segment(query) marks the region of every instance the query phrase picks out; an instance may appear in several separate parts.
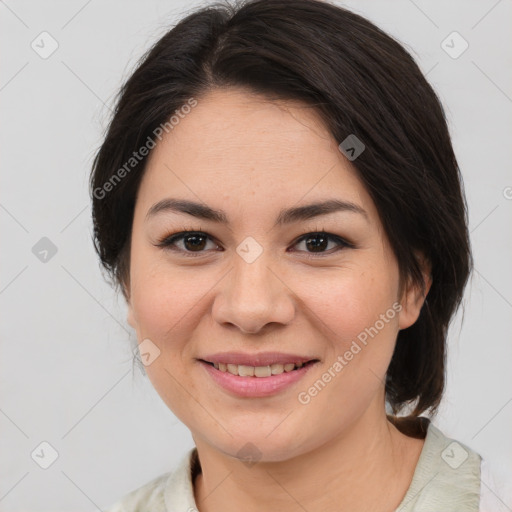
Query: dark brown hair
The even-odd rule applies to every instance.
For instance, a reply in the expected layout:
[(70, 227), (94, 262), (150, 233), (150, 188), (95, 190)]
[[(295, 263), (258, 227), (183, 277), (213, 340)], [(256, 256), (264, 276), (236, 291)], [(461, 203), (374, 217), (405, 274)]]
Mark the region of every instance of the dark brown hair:
[(405, 405), (414, 405), (413, 417), (428, 411), (435, 413), (444, 389), (447, 326), (460, 303), (471, 265), (466, 206), (459, 169), (453, 150), (442, 105), (415, 62), (403, 46), (366, 19), (350, 11), (323, 1), (307, 0), (250, 0), (232, 3), (216, 3), (190, 13), (170, 30), (143, 56), (137, 68), (120, 90), (116, 108), (103, 143), (94, 160), (90, 184), (93, 212), (95, 247), (105, 268), (126, 297), (129, 289), (129, 258), (133, 215), (137, 192), (147, 157), (141, 158), (128, 170), (125, 163), (154, 136), (156, 130), (192, 98), (198, 99), (214, 88), (241, 87), (270, 99), (298, 100), (315, 108), (336, 140), (340, 143), (352, 134), (364, 143), (366, 149), (352, 163), (374, 202), (400, 268), (401, 281), (422, 286), (423, 279), (417, 255), (422, 254), (431, 265), (432, 285), (417, 322), (412, 326), (399, 332), (395, 350), (387, 373), (386, 397), (396, 415)]

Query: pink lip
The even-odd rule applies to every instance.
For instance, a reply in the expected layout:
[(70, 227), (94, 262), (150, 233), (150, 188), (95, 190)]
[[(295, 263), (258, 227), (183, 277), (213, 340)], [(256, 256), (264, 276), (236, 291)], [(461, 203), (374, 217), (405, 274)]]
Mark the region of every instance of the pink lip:
[(251, 366), (266, 366), (274, 364), (283, 364), (296, 363), (294, 364), (306, 363), (312, 360), (319, 359), (314, 356), (309, 357), (295, 354), (289, 354), (277, 352), (264, 352), (251, 355), (251, 354), (231, 352), (217, 353), (201, 357), (202, 360), (214, 363), (221, 363), (242, 365)]
[[(276, 394), (300, 380), (316, 363), (312, 362), (298, 369), (269, 377), (243, 377), (232, 374), (228, 372), (223, 372), (217, 369), (212, 365), (204, 361), (200, 360), (201, 365), (215, 382), (227, 391), (238, 397), (250, 398), (265, 397)], [(258, 366), (267, 366), (262, 364), (258, 364)]]

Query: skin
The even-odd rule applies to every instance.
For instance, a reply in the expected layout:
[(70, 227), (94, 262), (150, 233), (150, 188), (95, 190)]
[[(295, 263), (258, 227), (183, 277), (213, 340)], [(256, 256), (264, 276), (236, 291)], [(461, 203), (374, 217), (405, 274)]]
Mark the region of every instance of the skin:
[[(137, 197), (132, 232), (128, 323), (136, 330), (139, 343), (148, 337), (162, 352), (146, 369), (149, 379), (167, 406), (191, 431), (203, 469), (193, 486), (199, 511), (294, 511), (304, 507), (308, 512), (338, 510), (363, 511), (396, 509), (408, 489), (424, 441), (405, 436), (389, 423), (385, 415), (384, 380), (399, 330), (411, 326), (417, 318), (425, 297), (412, 285), (400, 293), (399, 268), (382, 227), (375, 205), (336, 142), (312, 108), (293, 101), (274, 102), (240, 89), (220, 89), (198, 98), (198, 105), (152, 150)], [(276, 395), (264, 398), (236, 398), (215, 384), (196, 358), (220, 351), (278, 351), (315, 357), (321, 361), (296, 383)], [(365, 328), (370, 327), (398, 301), (403, 308), (306, 406), (296, 398), (326, 372)], [(281, 209), (333, 198), (357, 204), (367, 214), (339, 211), (282, 226), (273, 226)], [(200, 202), (226, 213), (229, 226), (168, 210), (146, 219), (150, 206), (167, 197)], [(168, 235), (188, 230), (201, 231), (210, 237), (199, 254), (182, 239), (174, 244), (181, 252), (155, 245)], [(355, 247), (342, 247), (333, 239), (320, 255), (298, 239), (305, 233), (323, 231), (349, 240)], [(248, 235), (256, 239), (264, 252), (250, 264), (235, 249)], [(262, 455), (258, 463), (248, 467), (236, 455), (250, 441)]]

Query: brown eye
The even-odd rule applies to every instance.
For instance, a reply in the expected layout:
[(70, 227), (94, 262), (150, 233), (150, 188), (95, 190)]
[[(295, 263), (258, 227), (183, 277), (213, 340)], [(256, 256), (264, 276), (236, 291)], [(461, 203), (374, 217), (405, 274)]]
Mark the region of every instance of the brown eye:
[(206, 245), (207, 237), (202, 235), (194, 234), (190, 234), (192, 235), (187, 235), (183, 237), (184, 245), (187, 250), (194, 251), (199, 251), (203, 249)]
[[(338, 251), (344, 248), (352, 248), (355, 246), (338, 236), (322, 232), (315, 232), (304, 235), (297, 241), (295, 245), (304, 244), (306, 251), (301, 250), (298, 252), (305, 252), (311, 254), (316, 253), (320, 255), (324, 254), (328, 255)], [(334, 243), (333, 250), (326, 251), (330, 243)]]
[(326, 249), (330, 238), (322, 234), (312, 236), (308, 236), (305, 240), (306, 245), (307, 249), (313, 252), (321, 252)]
[(219, 247), (206, 233), (200, 232), (192, 232), (188, 231), (171, 235), (164, 238), (158, 242), (157, 246), (167, 249), (182, 253), (186, 255), (199, 255), (208, 251), (208, 241), (212, 244), (214, 249)]

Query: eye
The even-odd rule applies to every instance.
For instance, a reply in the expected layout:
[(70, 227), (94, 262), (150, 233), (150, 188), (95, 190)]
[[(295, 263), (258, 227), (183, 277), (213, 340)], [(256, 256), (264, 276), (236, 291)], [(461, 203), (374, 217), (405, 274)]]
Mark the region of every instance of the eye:
[(214, 243), (210, 236), (203, 232), (199, 231), (186, 231), (167, 236), (162, 239), (156, 244), (157, 246), (180, 252), (188, 256), (195, 256), (205, 252), (208, 242), (212, 242), (214, 250), (219, 247), (216, 243)]
[[(218, 251), (219, 247), (208, 234), (200, 231), (184, 231), (178, 233), (166, 236), (160, 240), (154, 245), (167, 249), (189, 256), (195, 257), (205, 253), (209, 249)], [(336, 252), (344, 248), (354, 248), (354, 245), (341, 237), (323, 231), (304, 233), (293, 245), (294, 247), (303, 244), (305, 249), (297, 252), (305, 252), (308, 257), (327, 256)], [(329, 244), (335, 244), (329, 249)], [(212, 245), (208, 248), (208, 243)]]
[[(315, 255), (323, 256), (324, 255), (329, 255), (344, 248), (354, 248), (354, 245), (341, 237), (321, 231), (315, 232), (308, 233), (302, 236), (296, 241), (295, 246), (303, 244), (309, 257), (315, 257)], [(334, 250), (326, 251), (330, 243), (335, 243)]]

